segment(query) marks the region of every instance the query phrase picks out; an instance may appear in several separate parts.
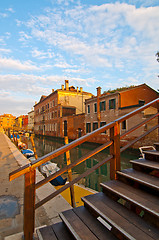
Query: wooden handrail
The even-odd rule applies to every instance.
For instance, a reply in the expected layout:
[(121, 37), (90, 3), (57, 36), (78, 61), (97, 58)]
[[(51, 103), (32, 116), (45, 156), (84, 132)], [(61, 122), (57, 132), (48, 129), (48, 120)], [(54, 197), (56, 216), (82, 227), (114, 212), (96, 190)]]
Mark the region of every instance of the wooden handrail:
[(38, 182), (35, 186), (36, 189), (42, 186), (48, 182), (59, 176), (69, 170), (78, 165), (86, 160), (91, 157), (108, 147), (112, 144), (112, 141), (110, 141), (100, 146), (94, 150), (86, 154), (82, 157), (79, 159), (78, 159), (69, 165), (66, 166), (48, 177)]
[(159, 128), (159, 124), (155, 126), (150, 129), (140, 136), (135, 139), (131, 141), (126, 145), (120, 149), (120, 152), (123, 152), (124, 151), (138, 141), (153, 131), (158, 128)]
[(86, 171), (73, 180), (62, 187), (53, 193), (37, 203), (36, 205), (35, 203), (35, 209), (36, 209), (56, 196), (68, 188), (72, 185), (79, 181), (81, 179), (87, 176), (95, 170), (100, 167), (104, 164), (109, 161), (114, 157), (112, 155), (108, 157), (100, 162), (99, 162), (91, 168)]
[(85, 135), (80, 138), (75, 140), (72, 142), (57, 149), (50, 153), (45, 155), (46, 156), (41, 157), (36, 160), (32, 161), (32, 162), (29, 166), (28, 164), (23, 167), (16, 170), (10, 173), (9, 176), (10, 181), (30, 171), (30, 168), (34, 169), (44, 163), (51, 160), (56, 157), (62, 154), (83, 143), (87, 141), (93, 137), (115, 126), (117, 121), (119, 125), (122, 121), (123, 121), (127, 119), (144, 110), (155, 103), (159, 102), (159, 98), (156, 99), (133, 111), (117, 119), (112, 122), (107, 124), (92, 132)]
[(31, 163), (24, 166), (14, 171), (9, 174), (9, 180), (11, 181), (16, 178), (30, 171), (30, 167), (33, 168), (35, 168), (46, 162), (51, 160), (56, 157), (83, 143), (87, 141), (94, 136), (98, 135), (98, 134), (103, 132), (106, 130), (107, 130), (115, 125), (115, 122), (111, 122), (98, 129), (97, 128), (94, 132), (88, 133), (88, 134), (81, 137), (82, 138), (77, 139), (72, 142), (57, 149), (52, 152), (45, 155), (46, 156), (41, 157), (36, 160), (32, 161)]
[(122, 139), (124, 137), (137, 129), (150, 121), (156, 117), (159, 116), (159, 113), (157, 113), (147, 119), (143, 121), (137, 125), (133, 127), (124, 133), (120, 135), (120, 139)]

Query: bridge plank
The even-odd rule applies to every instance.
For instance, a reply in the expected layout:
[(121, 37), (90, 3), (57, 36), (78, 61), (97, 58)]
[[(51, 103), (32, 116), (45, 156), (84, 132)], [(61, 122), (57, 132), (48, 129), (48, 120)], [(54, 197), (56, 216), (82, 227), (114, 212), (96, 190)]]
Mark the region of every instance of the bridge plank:
[(84, 206), (73, 209), (73, 210), (84, 223), (98, 239), (103, 240), (116, 240), (117, 238), (113, 235), (111, 233), (106, 227), (102, 224), (93, 216), (92, 217), (91, 213), (90, 213)]
[(90, 230), (83, 222), (75, 213), (73, 210), (68, 210), (60, 214), (60, 216), (72, 234), (75, 238), (76, 239), (81, 240), (79, 239), (86, 240), (96, 240), (98, 239)]
[(48, 227), (42, 227), (44, 228), (37, 229), (37, 235), (41, 237), (41, 239), (46, 240), (58, 240), (51, 226), (46, 226)]
[(131, 168), (129, 169), (125, 169), (121, 171), (119, 171), (117, 172), (119, 176), (123, 176), (124, 177), (132, 180), (136, 182), (140, 183), (156, 190), (157, 191), (159, 191), (159, 178), (157, 178), (153, 176), (137, 171)]
[(152, 214), (157, 217), (159, 217), (159, 199), (158, 197), (143, 191), (139, 189), (134, 188), (128, 185), (116, 180), (115, 182), (114, 180), (105, 183), (101, 183), (101, 185), (103, 188), (103, 190), (106, 189), (105, 191), (109, 190), (107, 191), (114, 193), (120, 197), (140, 207), (144, 210)]
[(63, 222), (59, 222), (59, 223), (54, 224), (51, 226), (57, 238), (57, 239), (62, 240), (72, 240), (72, 236), (70, 232), (69, 232), (67, 228)]
[(145, 159), (137, 159), (135, 160), (131, 160), (130, 163), (132, 163), (134, 165), (140, 165), (138, 166), (149, 168), (153, 170), (158, 170), (159, 172), (159, 163), (157, 162), (150, 161)]
[(99, 193), (91, 196), (87, 196), (81, 199), (84, 201), (86, 208), (87, 206), (90, 208), (95, 212), (98, 217), (99, 215), (109, 223), (112, 227), (112, 231), (117, 230), (120, 234), (124, 235), (127, 239), (134, 239), (138, 240), (145, 239), (147, 240), (158, 239), (159, 233), (159, 229), (156, 228), (147, 223), (141, 218), (134, 213), (129, 211), (129, 210), (120, 204), (114, 201), (108, 197), (103, 193)]

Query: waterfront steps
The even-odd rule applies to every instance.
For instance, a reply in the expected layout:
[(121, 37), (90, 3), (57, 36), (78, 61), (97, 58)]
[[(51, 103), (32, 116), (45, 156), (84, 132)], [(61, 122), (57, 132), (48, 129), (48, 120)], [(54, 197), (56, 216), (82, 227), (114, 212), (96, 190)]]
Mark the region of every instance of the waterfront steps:
[[(98, 239), (102, 240), (109, 239), (128, 239), (135, 240), (147, 239), (145, 240), (159, 239), (159, 163), (158, 158), (159, 154), (158, 149), (156, 146), (157, 151), (145, 151), (145, 159), (138, 159), (131, 161), (132, 165), (132, 168), (123, 170), (117, 172), (117, 180), (112, 180), (105, 183), (100, 183), (103, 191), (99, 193), (90, 195), (82, 198), (84, 205), (83, 207), (76, 208), (60, 213), (61, 222), (58, 227), (54, 225), (40, 229), (38, 233), (42, 239), (77, 239), (88, 240)], [(58, 228), (60, 231), (62, 235), (60, 237)], [(46, 234), (50, 234), (50, 237)]]

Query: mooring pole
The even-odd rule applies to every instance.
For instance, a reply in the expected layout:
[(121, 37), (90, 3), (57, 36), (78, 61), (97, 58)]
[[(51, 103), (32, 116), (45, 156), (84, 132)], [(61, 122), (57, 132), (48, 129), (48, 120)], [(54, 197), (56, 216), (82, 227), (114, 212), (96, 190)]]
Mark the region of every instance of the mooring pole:
[[(74, 186), (72, 186), (74, 185), (70, 186), (70, 190), (71, 200), (71, 204), (74, 209), (76, 206), (75, 199)], [(68, 151), (67, 150), (66, 155), (67, 165), (71, 164), (70, 156), (70, 152)], [(68, 177), (70, 183), (72, 180), (72, 170), (70, 170), (72, 169), (68, 170)], [(65, 144), (68, 144), (68, 138), (66, 135), (64, 139), (65, 139)]]

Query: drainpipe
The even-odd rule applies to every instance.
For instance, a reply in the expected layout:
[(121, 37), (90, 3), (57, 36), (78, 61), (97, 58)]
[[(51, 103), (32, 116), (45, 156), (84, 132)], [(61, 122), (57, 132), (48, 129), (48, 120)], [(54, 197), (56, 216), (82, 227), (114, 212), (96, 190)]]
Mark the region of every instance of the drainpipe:
[(101, 116), (100, 109), (100, 101), (101, 91), (101, 87), (98, 87), (97, 90), (97, 116), (98, 124), (98, 128), (100, 125)]

